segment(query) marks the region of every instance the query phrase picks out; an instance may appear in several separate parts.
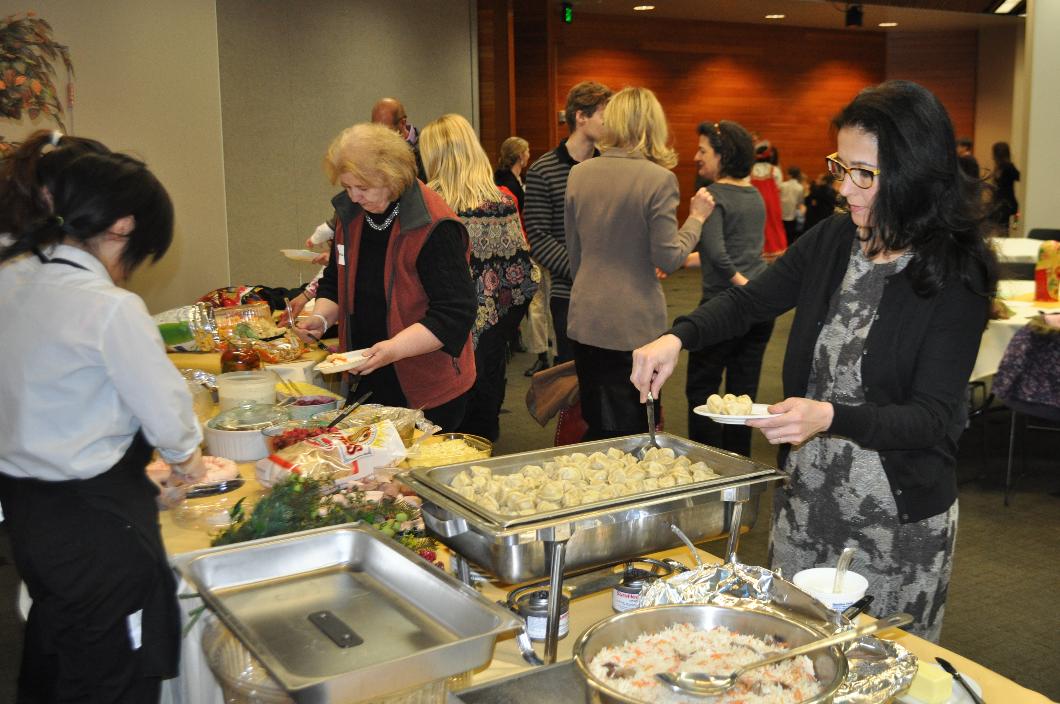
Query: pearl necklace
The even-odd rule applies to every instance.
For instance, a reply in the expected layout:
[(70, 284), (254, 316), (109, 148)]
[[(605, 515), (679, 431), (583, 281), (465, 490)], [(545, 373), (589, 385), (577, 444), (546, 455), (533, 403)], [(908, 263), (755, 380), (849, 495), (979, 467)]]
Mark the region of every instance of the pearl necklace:
[(380, 224), (375, 224), (368, 215), (368, 211), (364, 210), (364, 218), (368, 225), (373, 229), (377, 231), (382, 231), (388, 228), (392, 223), (398, 214), (401, 205), (397, 204), (391, 214)]

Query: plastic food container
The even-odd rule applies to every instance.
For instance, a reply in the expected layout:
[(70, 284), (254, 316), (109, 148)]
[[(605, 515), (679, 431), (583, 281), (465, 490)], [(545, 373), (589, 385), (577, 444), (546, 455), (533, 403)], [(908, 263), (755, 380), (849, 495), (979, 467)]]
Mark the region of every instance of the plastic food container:
[(266, 371), (241, 371), (221, 374), (217, 378), (219, 408), (222, 413), (232, 408), (246, 403), (261, 404), (273, 404), (276, 398), (275, 387), (277, 378), (274, 372)]
[(269, 452), (263, 430), (286, 422), (289, 418), (285, 409), (280, 409), (268, 404), (247, 404), (224, 411), (206, 423), (204, 432), (208, 454), (227, 458), (237, 462), (255, 461), (267, 456)]

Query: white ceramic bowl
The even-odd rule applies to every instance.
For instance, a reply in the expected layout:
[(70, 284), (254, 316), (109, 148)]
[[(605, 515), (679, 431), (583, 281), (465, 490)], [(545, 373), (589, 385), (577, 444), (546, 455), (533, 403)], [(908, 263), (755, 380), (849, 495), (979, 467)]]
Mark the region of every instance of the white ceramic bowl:
[(833, 610), (841, 612), (863, 597), (868, 589), (868, 582), (865, 577), (849, 570), (845, 576), (842, 590), (838, 593), (832, 591), (835, 574), (835, 567), (823, 567), (803, 570), (794, 575), (792, 581), (798, 587)]

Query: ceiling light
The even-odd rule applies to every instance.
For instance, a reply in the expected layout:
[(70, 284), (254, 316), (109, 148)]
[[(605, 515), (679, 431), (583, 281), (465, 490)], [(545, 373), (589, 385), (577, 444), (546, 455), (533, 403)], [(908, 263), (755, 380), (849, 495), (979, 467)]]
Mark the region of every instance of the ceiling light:
[(898, 22), (882, 22), (877, 25), (880, 27), (894, 27), (898, 26)]
[(783, 14), (769, 14), (765, 16), (765, 19), (783, 19), (787, 16)]
[(638, 5), (633, 8), (634, 11), (650, 11), (655, 9), (655, 5)]
[(1007, 14), (1013, 10), (1022, 0), (1004, 0), (1000, 4), (994, 11), (995, 14)]

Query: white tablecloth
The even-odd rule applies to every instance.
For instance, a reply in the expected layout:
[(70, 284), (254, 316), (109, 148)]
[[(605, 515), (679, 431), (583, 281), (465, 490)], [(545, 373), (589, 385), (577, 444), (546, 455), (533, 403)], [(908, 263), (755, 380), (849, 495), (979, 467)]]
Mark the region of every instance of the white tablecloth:
[(1017, 331), (1027, 324), (1031, 317), (1037, 314), (1038, 308), (1033, 301), (1011, 301), (1012, 297), (1034, 292), (1035, 281), (1013, 280), (999, 281), (998, 295), (1015, 314), (1012, 318), (1005, 320), (991, 320), (983, 335), (975, 365), (970, 378), (973, 381), (991, 376), (996, 373), (1006, 348)]
[(1026, 238), (991, 238), (992, 245), (997, 253), (1000, 262), (1014, 264), (1033, 264), (1037, 262), (1039, 249), (1042, 242), (1041, 240)]

